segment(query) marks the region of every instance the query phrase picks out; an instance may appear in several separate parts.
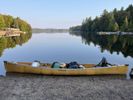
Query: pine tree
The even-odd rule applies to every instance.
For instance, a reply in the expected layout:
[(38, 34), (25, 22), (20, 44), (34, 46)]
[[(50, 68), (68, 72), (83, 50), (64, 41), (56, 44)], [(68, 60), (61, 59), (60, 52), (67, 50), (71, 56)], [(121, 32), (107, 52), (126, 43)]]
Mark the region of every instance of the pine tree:
[(119, 26), (117, 22), (115, 21), (114, 14), (112, 13), (110, 14), (109, 25), (109, 31), (119, 31)]
[(126, 32), (127, 30), (128, 32), (128, 25), (129, 25), (127, 16), (126, 16), (123, 24), (121, 28), (121, 30)]
[(133, 21), (130, 21), (129, 24), (128, 30), (129, 32), (133, 32)]
[(114, 31), (119, 31), (119, 26), (117, 22), (115, 22), (114, 27)]
[[(133, 32), (133, 5), (129, 5), (129, 7), (125, 9), (123, 7), (119, 10), (116, 9), (116, 8), (111, 12), (106, 11), (108, 10), (104, 10), (102, 15), (93, 19), (89, 18), (86, 18), (86, 20), (84, 20), (81, 26), (81, 31), (86, 32), (93, 32), (91, 31), (95, 32), (98, 31), (96, 32), (105, 31), (105, 32), (112, 31), (126, 31), (124, 32), (128, 31)], [(74, 31), (74, 28), (73, 29)]]

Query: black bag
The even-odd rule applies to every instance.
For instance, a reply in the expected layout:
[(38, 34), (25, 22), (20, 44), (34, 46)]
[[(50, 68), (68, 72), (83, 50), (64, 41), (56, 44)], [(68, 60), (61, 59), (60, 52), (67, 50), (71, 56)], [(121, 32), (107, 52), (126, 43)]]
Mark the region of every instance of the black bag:
[(67, 68), (72, 69), (78, 69), (79, 68), (79, 64), (76, 62), (72, 62), (68, 64), (67, 67)]

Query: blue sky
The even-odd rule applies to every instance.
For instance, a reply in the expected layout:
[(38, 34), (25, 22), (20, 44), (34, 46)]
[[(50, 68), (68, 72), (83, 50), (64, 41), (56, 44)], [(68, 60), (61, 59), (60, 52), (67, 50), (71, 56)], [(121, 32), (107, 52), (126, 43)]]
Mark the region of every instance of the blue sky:
[(0, 3), (0, 13), (5, 14), (9, 14), (15, 16), (15, 17), (18, 16), (23, 19), (29, 22), (32, 26), (32, 27), (43, 28), (68, 28), (71, 26), (78, 25), (82, 23), (83, 19), (84, 19), (87, 17), (92, 16), (93, 18), (96, 16), (100, 16), (100, 15), (104, 9), (106, 9), (110, 11), (116, 8), (120, 9), (123, 5), (123, 7), (128, 7), (129, 4), (133, 4), (133, 0), (1, 0)]

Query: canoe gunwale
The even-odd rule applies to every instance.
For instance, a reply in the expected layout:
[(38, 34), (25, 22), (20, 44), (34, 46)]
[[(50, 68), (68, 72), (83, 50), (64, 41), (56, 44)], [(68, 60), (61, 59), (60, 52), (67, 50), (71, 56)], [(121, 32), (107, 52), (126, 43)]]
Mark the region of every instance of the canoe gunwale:
[[(110, 68), (114, 68), (116, 67), (119, 68), (117, 67), (127, 66), (128, 68), (128, 65), (120, 65), (108, 67), (97, 67), (93, 66), (95, 67), (86, 68), (82, 69), (83, 68), (79, 69), (75, 69), (63, 68), (48, 68), (47, 66), (43, 67), (45, 66), (33, 67), (30, 65), (17, 63), (8, 62), (4, 62), (4, 63), (8, 63), (12, 64), (23, 67), (23, 66), (28, 67), (34, 68), (37, 69), (39, 68), (40, 70), (40, 68), (45, 69), (60, 70), (62, 71), (63, 70), (81, 70), (94, 69), (103, 69), (108, 68), (106, 69)], [(83, 65), (82, 63), (81, 65)]]

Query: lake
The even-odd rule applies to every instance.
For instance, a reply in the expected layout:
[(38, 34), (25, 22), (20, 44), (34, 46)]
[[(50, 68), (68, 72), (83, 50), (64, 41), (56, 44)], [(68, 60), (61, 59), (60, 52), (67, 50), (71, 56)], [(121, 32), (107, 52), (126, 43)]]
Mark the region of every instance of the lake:
[[(76, 61), (79, 63), (99, 63), (103, 57), (106, 57), (108, 61), (108, 62), (116, 64), (130, 64), (130, 66), (129, 70), (130, 70), (133, 64), (133, 60), (132, 55), (128, 54), (126, 57), (125, 55), (125, 51), (123, 54), (123, 51), (119, 50), (119, 47), (116, 51), (114, 47), (114, 51), (110, 52), (109, 49), (105, 48), (107, 42), (103, 42), (104, 44), (104, 46), (94, 41), (91, 38), (87, 37), (90, 39), (85, 39), (84, 36), (78, 36), (67, 33), (33, 33), (31, 38), (22, 44), (20, 46), (20, 43), (17, 44), (13, 47), (12, 48), (8, 47), (8, 49), (4, 49), (2, 54), (0, 58), (0, 66), (1, 64), (0, 71), (0, 75), (5, 75), (5, 71), (3, 63), (4, 60), (11, 61), (31, 61), (38, 60), (42, 62), (46, 62), (51, 63), (57, 61), (62, 62), (66, 62), (68, 63), (72, 61)], [(101, 38), (98, 39), (101, 40)]]

